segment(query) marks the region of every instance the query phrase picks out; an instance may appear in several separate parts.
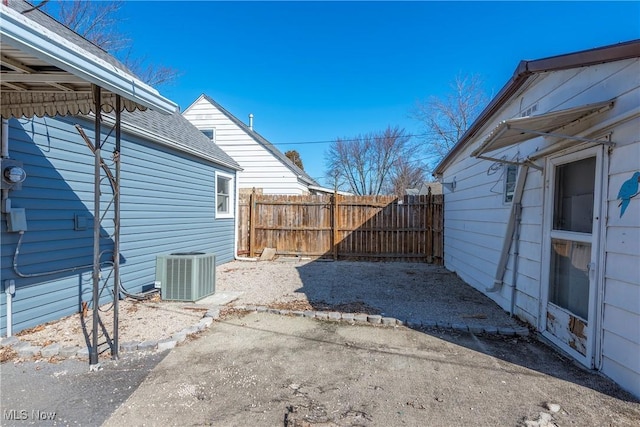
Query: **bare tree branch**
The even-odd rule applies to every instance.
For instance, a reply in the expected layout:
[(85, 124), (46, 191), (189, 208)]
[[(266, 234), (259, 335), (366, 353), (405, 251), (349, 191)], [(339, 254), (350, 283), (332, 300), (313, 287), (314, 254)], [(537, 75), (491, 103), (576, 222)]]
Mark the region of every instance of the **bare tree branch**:
[(426, 147), (427, 153), (431, 158), (433, 164), (437, 163), (447, 154), (473, 122), (489, 100), (483, 89), (483, 80), (477, 75), (466, 75), (458, 74), (450, 84), (451, 91), (445, 99), (431, 96), (428, 100), (417, 102), (415, 108), (411, 111), (410, 116), (423, 123), (425, 136), (424, 140)]
[(142, 58), (131, 58), (131, 51), (132, 40), (121, 33), (118, 29), (118, 24), (121, 19), (121, 10), (124, 3), (122, 0), (111, 1), (81, 0), (60, 0), (56, 2), (57, 7), (50, 6), (51, 2), (46, 5), (47, 12), (55, 16), (59, 21), (91, 42), (114, 55), (123, 56), (122, 62), (143, 81), (152, 86), (157, 86), (173, 82), (179, 75), (178, 71), (174, 68), (148, 63)]
[(123, 2), (121, 1), (104, 1), (69, 0), (65, 1), (58, 1), (58, 17), (61, 22), (88, 40), (107, 51), (114, 53), (126, 48), (131, 44), (131, 40), (125, 37), (117, 31), (117, 25), (119, 21), (119, 15)]
[[(418, 152), (418, 146), (406, 133), (403, 129), (389, 127), (381, 132), (360, 135), (354, 138), (338, 138), (331, 145), (326, 154), (327, 171), (326, 175), (333, 183), (335, 188), (340, 187), (359, 195), (377, 195), (385, 193), (393, 193), (394, 185), (393, 181), (398, 174), (397, 168), (404, 162), (411, 163), (410, 159)], [(425, 170), (419, 176), (424, 176)]]

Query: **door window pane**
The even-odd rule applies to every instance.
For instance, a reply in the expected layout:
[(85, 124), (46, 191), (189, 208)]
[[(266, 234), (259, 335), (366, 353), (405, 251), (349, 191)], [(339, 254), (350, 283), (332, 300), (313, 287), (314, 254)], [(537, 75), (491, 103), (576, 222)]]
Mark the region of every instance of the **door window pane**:
[(568, 310), (587, 321), (588, 319), (589, 281), (588, 265), (591, 259), (591, 245), (587, 243), (576, 242), (558, 239), (552, 239), (552, 252), (551, 257), (549, 301)]
[(555, 230), (561, 230), (588, 233), (592, 233), (593, 221), (594, 191), (595, 185), (595, 169), (596, 159), (592, 157), (556, 167), (554, 212), (554, 218), (553, 222)]

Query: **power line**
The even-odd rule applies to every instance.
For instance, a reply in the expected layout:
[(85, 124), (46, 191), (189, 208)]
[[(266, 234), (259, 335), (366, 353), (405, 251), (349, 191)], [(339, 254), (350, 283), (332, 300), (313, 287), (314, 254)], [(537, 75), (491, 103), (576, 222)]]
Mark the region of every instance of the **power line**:
[[(364, 138), (341, 138), (339, 137), (332, 140), (309, 141), (289, 142), (271, 142), (271, 144), (276, 145), (300, 145), (321, 144), (325, 144), (332, 143), (338, 140), (342, 142), (354, 142), (362, 140)], [(440, 134), (436, 132), (430, 132), (432, 133), (412, 134), (407, 134), (401, 136), (403, 137), (419, 137), (436, 136)], [(224, 144), (224, 146), (240, 146), (253, 145), (253, 143), (234, 143), (230, 144)], [(378, 137), (372, 137), (372, 139), (381, 139), (388, 138), (385, 136)], [(444, 132), (448, 134), (453, 134), (457, 133), (457, 131)]]

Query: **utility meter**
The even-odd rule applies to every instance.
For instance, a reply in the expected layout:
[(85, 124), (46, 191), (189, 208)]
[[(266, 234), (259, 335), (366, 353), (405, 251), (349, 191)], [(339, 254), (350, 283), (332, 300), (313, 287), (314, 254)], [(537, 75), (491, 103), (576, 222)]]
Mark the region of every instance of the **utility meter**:
[(0, 169), (2, 170), (1, 185), (1, 189), (8, 189), (17, 190), (21, 189), (21, 184), (26, 178), (26, 173), (22, 166), (22, 163), (11, 159), (3, 158), (0, 161)]

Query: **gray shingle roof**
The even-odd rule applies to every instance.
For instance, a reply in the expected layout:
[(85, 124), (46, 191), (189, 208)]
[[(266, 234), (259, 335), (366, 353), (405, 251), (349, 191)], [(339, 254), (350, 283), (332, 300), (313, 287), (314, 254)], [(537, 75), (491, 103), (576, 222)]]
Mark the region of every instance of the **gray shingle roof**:
[(199, 130), (178, 112), (169, 115), (165, 115), (152, 110), (128, 112), (124, 110), (121, 117), (123, 130), (127, 130), (127, 125), (131, 125), (141, 130), (155, 134), (159, 138), (178, 149), (185, 148), (195, 154), (225, 166), (238, 170), (242, 169), (239, 164), (208, 138)]
[[(133, 74), (126, 66), (103, 49), (89, 41), (64, 25), (40, 9), (34, 9), (25, 14), (28, 18), (90, 53), (112, 65), (131, 74)], [(7, 5), (11, 8), (22, 13), (29, 9), (33, 9), (33, 5), (27, 1), (21, 0), (9, 0)]]
[(317, 182), (303, 170), (298, 167), (287, 157), (272, 144), (258, 133), (251, 129), (244, 123), (228, 111), (218, 103), (206, 94), (201, 95), (209, 102), (217, 108), (233, 122), (243, 130), (257, 142), (265, 147), (269, 151), (295, 174), (300, 177), (309, 185), (320, 186)]

